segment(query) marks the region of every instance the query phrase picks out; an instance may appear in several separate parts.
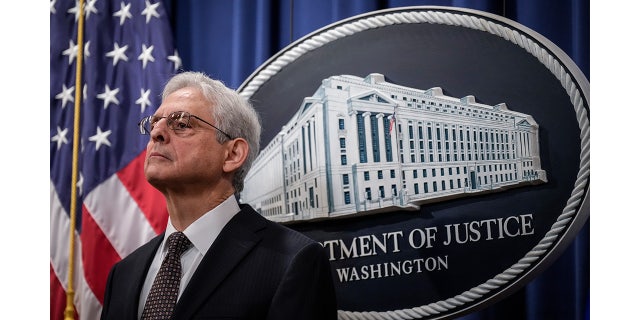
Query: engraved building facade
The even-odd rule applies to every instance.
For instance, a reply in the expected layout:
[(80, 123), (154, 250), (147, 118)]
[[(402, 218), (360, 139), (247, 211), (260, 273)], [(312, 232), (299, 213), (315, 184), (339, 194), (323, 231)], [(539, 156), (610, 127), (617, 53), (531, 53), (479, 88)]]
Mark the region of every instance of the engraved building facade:
[(509, 110), (504, 103), (492, 106), (478, 103), (472, 95), (461, 98), (447, 97), (439, 87), (421, 90), (386, 82), (384, 75), (373, 73), (364, 78), (348, 75), (333, 76), (324, 80), (313, 96), (305, 98), (296, 114), (284, 125), (281, 131), (260, 153), (246, 179), (240, 201), (251, 205), (267, 218), (277, 221), (305, 220), (402, 209), (418, 209), (421, 204), (484, 192), (493, 192), (524, 184), (543, 183), (547, 181), (546, 172), (541, 168), (537, 122), (529, 115)]

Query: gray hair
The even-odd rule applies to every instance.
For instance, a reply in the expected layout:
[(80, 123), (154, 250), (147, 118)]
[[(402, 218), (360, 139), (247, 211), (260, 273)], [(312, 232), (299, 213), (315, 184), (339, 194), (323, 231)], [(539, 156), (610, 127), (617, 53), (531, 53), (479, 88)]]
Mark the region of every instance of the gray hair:
[[(225, 86), (221, 81), (215, 80), (200, 72), (187, 71), (177, 74), (170, 79), (163, 90), (162, 97), (163, 102), (167, 96), (180, 89), (190, 87), (199, 88), (205, 97), (211, 104), (211, 111), (217, 127), (232, 137), (245, 139), (249, 146), (249, 153), (245, 162), (234, 174), (233, 183), (237, 197), (243, 189), (245, 177), (258, 154), (260, 145), (261, 123), (257, 113), (249, 101), (242, 97), (235, 91)], [(223, 143), (230, 139), (216, 130), (216, 137), (219, 143)]]

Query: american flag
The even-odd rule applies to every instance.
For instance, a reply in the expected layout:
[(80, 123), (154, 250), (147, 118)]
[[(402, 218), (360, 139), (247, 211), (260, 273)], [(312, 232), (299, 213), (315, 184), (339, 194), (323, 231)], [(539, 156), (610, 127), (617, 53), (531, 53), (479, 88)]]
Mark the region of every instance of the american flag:
[[(50, 269), (50, 319), (63, 319), (66, 302), (66, 292), (71, 278), (73, 287), (75, 316), (80, 319), (98, 319), (101, 311), (107, 275), (112, 265), (157, 234), (163, 231), (168, 217), (163, 196), (145, 181), (142, 169), (147, 138), (139, 135), (136, 123), (144, 116), (151, 115), (159, 105), (162, 87), (169, 77), (180, 69), (181, 61), (174, 45), (166, 11), (161, 0), (87, 0), (81, 10), (77, 0), (51, 0), (50, 5)], [(71, 254), (70, 243), (72, 187), (72, 171), (77, 162), (73, 264), (69, 262)], [(79, 128), (74, 128), (75, 105), (79, 102)], [(78, 24), (83, 21), (82, 44), (78, 43)], [(74, 156), (74, 133), (78, 131), (77, 158)], [(78, 66), (78, 45), (83, 45), (82, 63)], [(79, 66), (81, 72), (81, 86), (76, 85), (76, 70)]]

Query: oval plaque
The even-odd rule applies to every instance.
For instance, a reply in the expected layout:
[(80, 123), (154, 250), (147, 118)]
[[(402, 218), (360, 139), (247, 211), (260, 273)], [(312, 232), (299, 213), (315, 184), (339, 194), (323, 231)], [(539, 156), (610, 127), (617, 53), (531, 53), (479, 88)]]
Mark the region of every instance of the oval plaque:
[(237, 91), (253, 102), (263, 119), (262, 149), (247, 178), (240, 201), (251, 204), (265, 217), (288, 225), (323, 243), (334, 269), (340, 319), (442, 319), (460, 316), (480, 308), (519, 289), (550, 264), (574, 238), (589, 216), (589, 83), (567, 54), (541, 35), (513, 21), (491, 14), (469, 9), (427, 6), (398, 8), (371, 12), (334, 23), (310, 34), (279, 52), (257, 69)]

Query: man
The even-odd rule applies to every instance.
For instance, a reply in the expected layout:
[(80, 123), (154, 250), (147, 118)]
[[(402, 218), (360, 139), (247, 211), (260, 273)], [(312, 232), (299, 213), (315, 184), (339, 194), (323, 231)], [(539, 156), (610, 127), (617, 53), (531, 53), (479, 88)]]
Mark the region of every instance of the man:
[[(337, 319), (336, 297), (328, 258), (322, 246), (304, 235), (264, 218), (247, 205), (238, 203), (236, 199), (243, 187), (244, 178), (258, 152), (261, 127), (256, 113), (250, 104), (231, 89), (201, 73), (183, 72), (173, 77), (164, 88), (161, 105), (153, 116), (144, 118), (139, 124), (141, 133), (150, 135), (144, 168), (146, 179), (165, 196), (169, 217), (166, 231), (138, 249), (113, 266), (108, 277), (101, 319), (205, 319)], [(175, 257), (173, 269), (178, 269), (178, 278), (173, 280), (178, 288), (172, 290), (159, 287), (162, 282), (167, 283), (163, 263), (165, 256)], [(181, 254), (167, 244), (178, 241), (186, 251)], [(167, 240), (172, 233), (184, 235), (181, 240)], [(174, 302), (175, 306), (153, 307)], [(165, 312), (164, 316), (153, 316), (154, 312)]]

